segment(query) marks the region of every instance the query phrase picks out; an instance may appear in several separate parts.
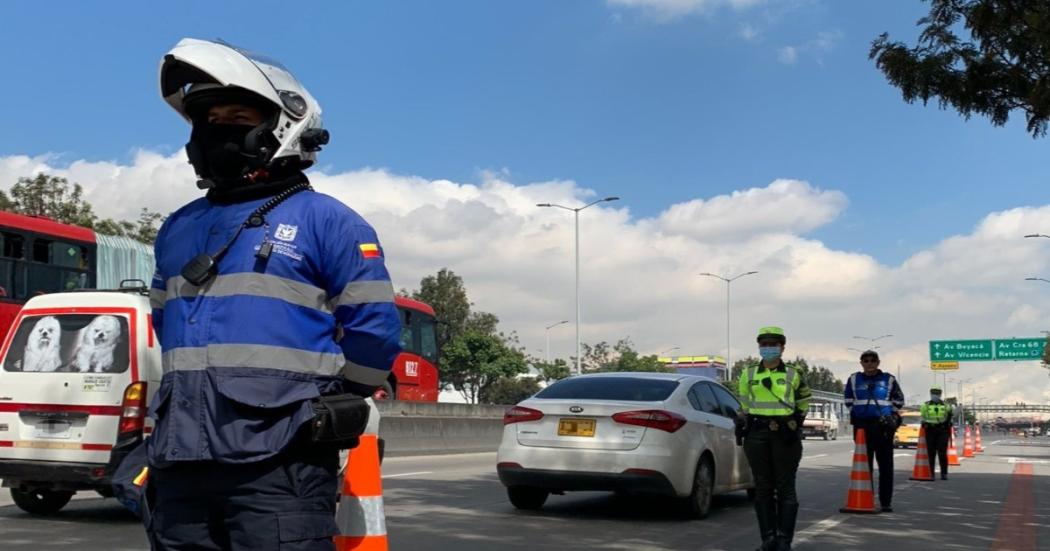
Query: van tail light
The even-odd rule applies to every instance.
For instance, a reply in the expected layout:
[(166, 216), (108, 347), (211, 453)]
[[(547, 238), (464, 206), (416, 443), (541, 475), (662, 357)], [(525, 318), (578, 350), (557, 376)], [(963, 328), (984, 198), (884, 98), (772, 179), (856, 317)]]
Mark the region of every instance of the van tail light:
[(141, 434), (144, 427), (146, 416), (146, 400), (147, 382), (136, 382), (129, 385), (126, 389), (124, 393), (121, 409), (121, 414), (119, 424), (119, 434), (123, 436), (133, 433)]
[(638, 410), (617, 413), (612, 415), (612, 419), (618, 423), (639, 426), (661, 430), (670, 433), (674, 433), (686, 424), (686, 419), (682, 416), (673, 412), (662, 410)]
[(520, 422), (535, 421), (542, 419), (544, 415), (541, 411), (535, 409), (519, 406), (515, 406), (505, 411), (503, 418), (503, 424), (507, 425)]

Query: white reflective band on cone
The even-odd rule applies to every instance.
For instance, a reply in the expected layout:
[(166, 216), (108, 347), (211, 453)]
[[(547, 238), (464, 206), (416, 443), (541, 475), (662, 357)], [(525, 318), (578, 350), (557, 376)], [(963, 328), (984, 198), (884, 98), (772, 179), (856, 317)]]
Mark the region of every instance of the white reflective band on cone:
[(385, 515), (383, 501), (381, 496), (359, 498), (345, 495), (341, 497), (336, 516), (337, 524), (341, 535), (354, 537), (369, 536), (381, 536), (386, 535)]

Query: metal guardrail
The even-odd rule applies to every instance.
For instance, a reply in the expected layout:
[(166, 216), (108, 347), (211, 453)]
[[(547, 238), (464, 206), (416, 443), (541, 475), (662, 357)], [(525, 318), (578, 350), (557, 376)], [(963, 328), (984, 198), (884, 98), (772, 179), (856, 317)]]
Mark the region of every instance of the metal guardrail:
[(977, 413), (1021, 413), (1025, 412), (1046, 413), (1050, 413), (1050, 405), (1042, 404), (1004, 405), (987, 404), (983, 405), (968, 405), (964, 403), (960, 405), (967, 411)]

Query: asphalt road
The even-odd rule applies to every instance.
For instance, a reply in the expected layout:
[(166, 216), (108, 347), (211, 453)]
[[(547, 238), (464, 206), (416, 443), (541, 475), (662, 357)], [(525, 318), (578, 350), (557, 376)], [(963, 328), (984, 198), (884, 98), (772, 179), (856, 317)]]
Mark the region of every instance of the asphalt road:
[[(727, 550), (754, 549), (757, 539), (752, 507), (743, 492), (717, 497), (712, 515), (704, 521), (683, 520), (674, 505), (663, 500), (622, 497), (598, 493), (578, 493), (552, 497), (541, 512), (518, 512), (508, 502), (494, 472), (495, 453), (448, 456), (391, 458), (384, 464), (385, 501), (391, 549), (419, 551), (574, 549), (638, 550)], [(797, 549), (904, 550), (1030, 550), (1050, 548), (1050, 477), (1050, 438), (997, 440), (989, 435), (984, 453), (955, 469), (947, 482), (920, 483), (907, 480), (913, 463), (913, 451), (898, 450), (894, 513), (875, 515), (847, 515), (837, 512), (845, 501), (852, 442), (845, 440), (829, 442), (807, 440), (798, 482), (802, 506), (796, 543)], [(80, 551), (141, 550), (147, 547), (139, 524), (113, 500), (81, 495), (57, 516), (37, 519), (18, 510), (4, 494), (0, 499), (0, 550), (76, 549)]]

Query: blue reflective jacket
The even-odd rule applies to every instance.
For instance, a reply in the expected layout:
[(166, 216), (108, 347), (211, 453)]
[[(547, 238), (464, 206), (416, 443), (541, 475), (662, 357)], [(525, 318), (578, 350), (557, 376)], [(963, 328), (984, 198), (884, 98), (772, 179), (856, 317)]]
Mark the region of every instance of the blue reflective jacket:
[(880, 370), (874, 375), (869, 377), (862, 372), (853, 373), (847, 381), (844, 391), (845, 405), (850, 408), (851, 421), (855, 422), (874, 419), (892, 414), (904, 406), (904, 396), (898, 383), (894, 376)]
[[(149, 411), (156, 423), (149, 450), (150, 465), (160, 466), (177, 461), (210, 460), (226, 463), (246, 463), (266, 459), (283, 450), (313, 413), (310, 400), (322, 394), (349, 392), (368, 395), (386, 380), (400, 348), (400, 322), (393, 300), (393, 290), (376, 234), (364, 219), (334, 198), (311, 191), (294, 194), (267, 215), (265, 226), (245, 229), (218, 264), (218, 276), (198, 288), (179, 276), (182, 268), (194, 255), (217, 252), (249, 214), (268, 199), (221, 205), (201, 197), (170, 215), (155, 239), (157, 269), (152, 286), (153, 326), (162, 348), (164, 375)], [(267, 261), (255, 257), (264, 241), (273, 248)]]

